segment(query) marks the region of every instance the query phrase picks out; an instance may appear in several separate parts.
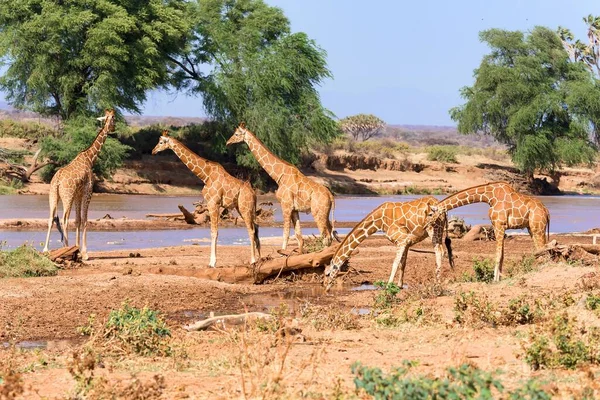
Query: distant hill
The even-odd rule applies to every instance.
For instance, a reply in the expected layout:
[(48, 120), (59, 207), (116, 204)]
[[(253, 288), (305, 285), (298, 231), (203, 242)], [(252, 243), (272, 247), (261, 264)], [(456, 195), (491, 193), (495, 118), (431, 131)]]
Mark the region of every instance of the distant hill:
[[(456, 127), (448, 126), (424, 125), (387, 125), (381, 137), (389, 138), (407, 143), (414, 146), (425, 145), (459, 145), (471, 147), (504, 147), (490, 136), (478, 134), (470, 135), (459, 134)], [(184, 126), (190, 124), (199, 124), (205, 121), (205, 118), (197, 117), (144, 116), (136, 115), (126, 115), (125, 118), (131, 127), (140, 127), (152, 125), (177, 126)], [(33, 121), (55, 126), (56, 121), (49, 118), (45, 118), (36, 113), (14, 109), (4, 101), (0, 101), (0, 119), (11, 119), (19, 121)]]

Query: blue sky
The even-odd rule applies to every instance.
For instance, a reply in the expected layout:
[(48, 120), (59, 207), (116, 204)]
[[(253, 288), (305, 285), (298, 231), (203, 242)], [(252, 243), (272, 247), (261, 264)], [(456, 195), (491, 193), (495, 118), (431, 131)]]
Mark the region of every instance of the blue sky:
[[(528, 30), (537, 25), (555, 28), (560, 25), (570, 28), (580, 39), (585, 39), (585, 26), (581, 19), (588, 14), (600, 14), (600, 3), (590, 0), (457, 0), (453, 1), (431, 0), (409, 1), (395, 0), (373, 0), (366, 2), (351, 0), (265, 0), (268, 4), (280, 7), (291, 22), (293, 31), (303, 31), (328, 53), (328, 64), (334, 78), (327, 81), (319, 88), (323, 104), (340, 118), (359, 113), (372, 113), (392, 124), (454, 125), (448, 115), (448, 109), (462, 103), (459, 93), (460, 88), (473, 82), (473, 72), (488, 49), (478, 41), (478, 32), (490, 28), (517, 30)], [(147, 115), (204, 116), (201, 99), (178, 94), (151, 92), (142, 112)]]

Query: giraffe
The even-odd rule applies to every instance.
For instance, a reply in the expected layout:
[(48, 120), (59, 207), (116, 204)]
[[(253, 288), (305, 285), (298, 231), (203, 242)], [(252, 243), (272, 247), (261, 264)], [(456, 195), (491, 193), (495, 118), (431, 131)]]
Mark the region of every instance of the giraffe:
[(496, 258), (494, 274), (494, 280), (499, 281), (501, 277), (504, 255), (504, 236), (507, 229), (527, 229), (534, 242), (537, 251), (546, 245), (549, 235), (550, 214), (548, 210), (541, 201), (533, 197), (519, 193), (507, 182), (499, 181), (475, 186), (456, 193), (438, 202), (438, 210), (429, 218), (434, 222), (439, 215), (455, 208), (474, 203), (483, 202), (490, 204), (488, 214), (493, 226), (496, 239)]
[[(370, 213), (360, 222), (351, 231), (344, 239), (338, 248), (325, 272), (329, 279), (326, 283), (327, 291), (331, 287), (336, 276), (340, 269), (349, 258), (356, 247), (369, 236), (380, 230), (384, 232), (386, 237), (398, 247), (388, 282), (392, 283), (400, 265), (398, 284), (402, 288), (407, 257), (409, 248), (430, 236), (434, 244), (434, 249), (436, 257), (436, 280), (439, 281), (443, 254), (442, 240), (447, 224), (445, 212), (426, 228), (427, 217), (431, 216), (437, 209), (438, 200), (431, 196), (421, 198), (407, 202), (385, 202)], [(454, 267), (450, 240), (447, 237), (445, 243), (448, 250), (449, 266)]]
[(256, 222), (256, 195), (251, 185), (232, 176), (219, 164), (205, 159), (194, 153), (179, 141), (169, 136), (167, 131), (165, 130), (153, 150), (152, 154), (171, 148), (179, 158), (205, 185), (202, 192), (209, 211), (211, 227), (211, 251), (209, 267), (216, 267), (216, 246), (218, 235), (218, 225), (221, 207), (228, 209), (236, 209), (245, 222), (249, 234), (251, 249), (251, 263), (254, 264), (260, 257), (260, 241), (258, 235), (259, 228)]
[(332, 221), (335, 208), (334, 197), (330, 190), (324, 186), (313, 181), (300, 172), (296, 167), (274, 155), (242, 122), (227, 142), (228, 146), (234, 143), (245, 142), (258, 162), (278, 185), (276, 196), (282, 207), (283, 221), (283, 238), (282, 251), (287, 248), (291, 224), (293, 223), (300, 253), (303, 253), (303, 239), (300, 225), (299, 212), (311, 212), (319, 230), (325, 246), (329, 246), (337, 235), (329, 218), (329, 214), (332, 209)]
[[(97, 135), (93, 143), (85, 150), (81, 152), (67, 165), (59, 169), (51, 179), (49, 197), (50, 215), (48, 223), (48, 231), (43, 251), (47, 253), (52, 225), (55, 221), (58, 229), (61, 234), (64, 245), (68, 247), (68, 221), (72, 206), (75, 205), (76, 246), (80, 245), (80, 231), (83, 226), (81, 253), (83, 261), (88, 260), (87, 247), (87, 225), (89, 204), (92, 196), (94, 176), (92, 170), (94, 164), (109, 133), (114, 132), (115, 112), (112, 108), (105, 111), (105, 116), (96, 119), (104, 122), (103, 126)], [(63, 211), (63, 230), (57, 215), (58, 199), (62, 199)]]

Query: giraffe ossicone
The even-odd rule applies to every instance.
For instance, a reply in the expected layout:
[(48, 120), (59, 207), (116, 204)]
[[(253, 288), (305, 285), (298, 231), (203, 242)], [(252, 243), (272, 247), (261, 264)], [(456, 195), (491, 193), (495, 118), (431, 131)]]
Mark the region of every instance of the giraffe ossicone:
[(259, 228), (256, 222), (256, 193), (248, 182), (242, 181), (232, 176), (218, 163), (204, 159), (193, 152), (179, 141), (169, 136), (167, 129), (163, 131), (158, 143), (152, 151), (153, 155), (170, 148), (186, 166), (191, 171), (205, 184), (202, 193), (209, 212), (211, 227), (211, 253), (208, 267), (216, 267), (216, 247), (218, 236), (218, 226), (221, 207), (228, 209), (236, 209), (246, 224), (250, 240), (251, 252), (251, 263), (254, 264), (260, 257), (260, 249)]
[[(246, 127), (245, 123), (241, 122), (226, 144), (228, 146), (235, 143), (245, 142), (258, 162), (278, 185), (276, 196), (282, 207), (283, 222), (283, 237), (282, 250), (287, 249), (291, 225), (293, 225), (299, 248), (299, 252), (302, 253), (304, 240), (302, 236), (299, 216), (299, 212), (310, 212), (313, 216), (320, 233), (324, 245), (329, 246), (337, 237), (332, 223), (335, 206), (334, 196), (328, 188), (310, 179), (300, 172), (298, 168), (276, 156)], [(331, 210), (332, 216), (331, 221), (329, 215)]]
[[(377, 207), (355, 226), (342, 242), (334, 255), (330, 264), (325, 268), (325, 279), (326, 290), (330, 289), (338, 272), (351, 256), (353, 252), (363, 240), (378, 231), (383, 231), (387, 239), (398, 247), (397, 253), (392, 265), (392, 269), (388, 282), (392, 283), (400, 266), (400, 272), (397, 284), (402, 288), (407, 257), (410, 247), (420, 242), (429, 236), (433, 241), (436, 260), (436, 281), (439, 282), (444, 252), (442, 245), (443, 237), (447, 229), (446, 213), (440, 215), (433, 221), (429, 221), (433, 213), (438, 200), (431, 196), (421, 198), (407, 202), (386, 202)], [(450, 265), (453, 267), (451, 244), (447, 240), (446, 243)]]
[[(92, 169), (95, 162), (109, 133), (114, 132), (115, 118), (115, 109), (107, 109), (103, 117), (96, 118), (103, 121), (103, 126), (90, 146), (81, 152), (67, 165), (59, 169), (52, 178), (50, 185), (49, 200), (50, 212), (47, 235), (43, 252), (48, 252), (51, 229), (55, 222), (62, 238), (64, 246), (68, 246), (68, 222), (72, 206), (75, 205), (76, 246), (80, 246), (80, 233), (83, 228), (81, 248), (82, 259), (87, 261), (87, 229), (89, 204), (92, 198), (94, 177)], [(62, 200), (63, 210), (63, 216), (62, 229), (57, 214), (58, 200)]]

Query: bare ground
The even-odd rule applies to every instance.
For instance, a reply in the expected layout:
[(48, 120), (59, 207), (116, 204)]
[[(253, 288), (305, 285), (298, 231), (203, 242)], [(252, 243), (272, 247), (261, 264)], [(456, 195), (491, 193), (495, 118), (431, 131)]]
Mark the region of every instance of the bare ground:
[[(295, 398), (300, 397), (329, 398), (341, 393), (354, 394), (350, 365), (356, 361), (388, 370), (406, 359), (419, 361), (418, 372), (442, 377), (446, 367), (468, 362), (490, 371), (502, 371), (499, 375), (508, 387), (513, 387), (532, 377), (538, 378), (558, 397), (571, 397), (600, 372), (597, 367), (569, 371), (561, 369), (532, 372), (523, 359), (522, 347), (530, 327), (461, 326), (454, 322), (454, 302), (458, 293), (473, 291), (487, 296), (492, 302), (503, 303), (522, 294), (541, 298), (569, 292), (577, 301), (571, 308), (590, 325), (599, 325), (598, 317), (582, 312), (580, 278), (598, 269), (594, 266), (555, 264), (542, 265), (539, 270), (495, 284), (459, 282), (463, 272), (471, 272), (474, 257), (494, 257), (495, 242), (454, 242), (457, 268), (450, 270), (445, 261), (443, 295), (438, 297), (425, 295), (434, 274), (434, 255), (409, 253), (406, 278), (408, 289), (401, 295), (420, 299), (428, 314), (428, 322), (409, 321), (392, 328), (381, 327), (372, 315), (356, 315), (371, 310), (376, 291), (349, 289), (388, 278), (395, 249), (386, 239), (375, 237), (364, 242), (351, 260), (349, 273), (329, 295), (321, 292), (321, 273), (311, 273), (298, 277), (286, 277), (257, 286), (232, 285), (188, 277), (189, 271), (207, 266), (209, 247), (188, 246), (139, 250), (140, 257), (130, 257), (130, 251), (92, 252), (90, 261), (79, 268), (61, 271), (57, 277), (0, 280), (0, 342), (16, 342), (45, 339), (49, 341), (47, 348), (33, 351), (7, 348), (0, 351), (0, 360), (10, 360), (19, 372), (27, 398), (61, 398), (74, 393), (76, 382), (68, 370), (73, 351), (82, 354), (83, 338), (78, 339), (77, 327), (85, 325), (91, 313), (101, 322), (126, 300), (139, 307), (146, 305), (162, 313), (173, 332), (173, 340), (186, 350), (170, 357), (102, 356), (102, 367), (94, 370), (95, 377), (106, 376), (113, 385), (126, 385), (137, 379), (148, 384), (157, 373), (165, 378), (163, 398), (235, 398), (240, 397)], [(243, 332), (185, 332), (179, 327), (211, 312), (226, 313), (249, 311), (269, 311), (281, 303), (286, 303), (302, 334), (284, 341), (269, 333), (254, 329)], [(347, 315), (356, 327), (340, 326), (318, 330), (310, 317), (302, 317), (303, 308), (321, 306), (320, 314)], [(530, 237), (516, 236), (506, 242), (506, 266), (517, 263), (533, 251)], [(219, 266), (235, 265), (249, 256), (247, 248), (224, 246), (219, 248)], [(591, 243), (591, 238), (556, 236), (560, 243)], [(278, 243), (264, 245), (263, 254), (274, 253)], [(177, 275), (159, 274), (162, 265), (176, 271)], [(417, 248), (431, 249), (430, 243), (424, 241)]]

